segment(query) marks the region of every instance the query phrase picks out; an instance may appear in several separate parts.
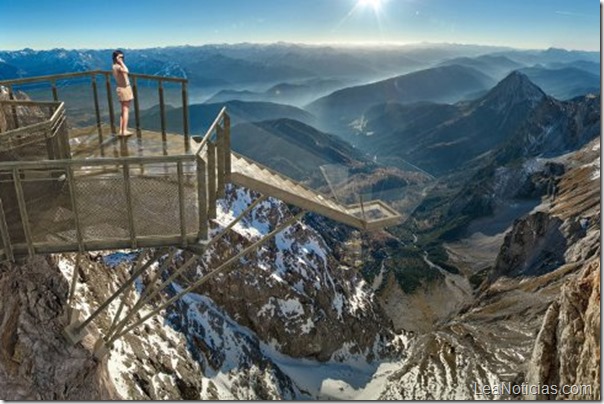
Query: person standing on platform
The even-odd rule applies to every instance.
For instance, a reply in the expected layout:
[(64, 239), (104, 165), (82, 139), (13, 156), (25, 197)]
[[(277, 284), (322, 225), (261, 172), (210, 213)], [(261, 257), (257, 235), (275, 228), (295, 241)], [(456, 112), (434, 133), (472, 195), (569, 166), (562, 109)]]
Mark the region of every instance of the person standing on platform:
[(119, 132), (118, 136), (129, 136), (133, 133), (128, 131), (128, 124), (130, 104), (134, 97), (128, 76), (129, 71), (124, 61), (124, 55), (122, 51), (117, 50), (113, 52), (113, 66), (112, 68), (114, 77), (117, 84), (117, 95), (121, 105), (121, 111)]

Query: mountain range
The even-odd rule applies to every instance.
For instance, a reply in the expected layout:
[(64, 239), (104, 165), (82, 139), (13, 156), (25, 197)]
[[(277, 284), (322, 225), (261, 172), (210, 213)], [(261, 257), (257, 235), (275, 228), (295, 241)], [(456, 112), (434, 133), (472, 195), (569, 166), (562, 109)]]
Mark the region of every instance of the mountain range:
[(369, 108), (377, 104), (385, 102), (395, 102), (406, 104), (423, 101), (442, 102), (454, 102), (475, 93), (489, 89), (495, 83), (493, 79), (473, 68), (455, 65), (427, 69), (378, 82), (339, 90), (308, 105), (307, 109), (315, 114), (326, 128), (341, 132), (349, 128), (354, 121), (359, 125), (363, 117), (363, 113)]
[[(507, 73), (510, 68), (531, 67), (540, 64), (549, 68), (560, 68), (559, 64), (570, 65), (599, 75), (599, 53), (550, 49), (542, 51), (524, 51), (498, 47), (445, 44), (430, 44), (399, 46), (365, 47), (345, 46), (317, 46), (277, 43), (268, 45), (252, 44), (189, 46), (126, 50), (126, 61), (133, 72), (157, 75), (165, 75), (189, 78), (191, 95), (195, 99), (208, 98), (208, 91), (214, 93), (224, 90), (232, 90), (265, 91), (268, 87), (282, 83), (294, 84), (310, 80), (340, 80), (346, 82), (373, 82), (440, 65), (456, 64), (474, 68), (498, 81)], [(111, 49), (99, 50), (73, 50), (63, 49), (41, 50), (24, 49), (19, 51), (0, 51), (0, 80), (5, 79), (102, 69), (109, 70), (111, 66)]]
[(464, 164), (507, 141), (532, 114), (537, 114), (544, 105), (558, 105), (557, 113), (561, 113), (567, 108), (564, 103), (548, 96), (525, 75), (514, 71), (485, 95), (473, 101), (462, 102), (452, 105), (433, 104), (427, 103), (411, 105), (392, 103), (376, 106), (367, 113), (366, 122), (361, 133), (349, 138), (359, 147), (376, 156), (378, 161), (394, 161), (400, 159), (418, 166), (433, 174), (440, 175), (449, 171), (462, 168)]
[(505, 56), (482, 55), (477, 57), (463, 57), (450, 59), (445, 61), (440, 64), (442, 66), (458, 65), (472, 68), (481, 72), (496, 80), (501, 80), (511, 72), (520, 68), (525, 67), (525, 64), (513, 60)]
[(262, 101), (293, 105), (301, 107), (318, 98), (346, 86), (345, 82), (341, 80), (331, 79), (311, 79), (299, 82), (289, 83), (280, 83), (272, 86), (264, 91), (236, 90), (221, 90), (208, 99), (205, 103), (215, 103), (226, 102), (234, 100), (245, 101)]
[[(240, 123), (279, 119), (292, 119), (311, 125), (315, 123), (315, 119), (313, 115), (306, 111), (293, 106), (268, 102), (240, 101), (235, 100), (224, 103), (202, 104), (194, 104), (189, 106), (190, 120), (190, 132), (195, 136), (203, 136), (222, 108), (226, 107), (231, 118), (231, 124), (236, 125)], [(142, 126), (152, 130), (161, 130), (160, 109), (156, 107), (141, 112)], [(181, 133), (182, 127), (182, 107), (166, 109), (167, 130), (173, 133)]]
[(599, 72), (595, 74), (575, 66), (555, 68), (547, 68), (539, 66), (520, 68), (519, 71), (527, 75), (532, 81), (543, 89), (547, 94), (559, 99), (565, 100), (589, 93), (599, 93), (600, 89), (600, 77)]
[[(188, 259), (196, 256), (194, 264), (144, 307), (144, 315), (261, 238), (297, 211), (274, 197), (263, 200), (232, 226), (228, 225), (261, 194), (229, 184), (210, 223), (212, 235), (225, 231), (224, 238), (210, 244), (203, 256), (182, 248), (172, 254), (152, 249), (89, 252), (29, 256), (16, 263), (0, 262), (0, 399), (100, 399), (236, 399), (257, 400), (280, 399), (417, 399), (600, 399), (600, 156), (601, 106), (599, 86), (592, 83), (599, 73), (599, 53), (558, 50), (531, 51), (463, 45), (410, 46), (373, 49), (321, 46), (240, 44), (127, 51), (127, 60), (140, 71), (187, 76), (202, 92), (191, 92), (191, 133), (200, 137), (225, 105), (232, 118), (232, 149), (347, 203), (370, 197), (382, 198), (403, 215), (403, 222), (386, 230), (361, 232), (311, 213), (217, 275), (115, 342), (108, 356), (98, 361), (92, 353), (96, 336), (107, 333), (118, 311), (113, 303), (90, 325), (93, 333), (79, 344), (67, 346), (63, 334), (71, 307), (89, 315), (129, 278), (138, 257), (156, 253), (162, 258), (139, 277), (123, 303), (125, 310)], [(19, 75), (103, 66), (108, 51), (1, 52), (0, 72)], [(590, 391), (484, 394), (472, 387), (502, 384), (517, 386), (590, 385)], [(283, 91), (300, 100), (316, 90), (324, 91), (333, 83), (333, 92), (311, 102), (307, 109), (284, 104), (275, 92)], [(151, 87), (142, 114), (143, 128), (160, 130), (159, 113)], [(167, 105), (168, 133), (181, 131), (182, 109)], [(70, 280), (78, 279), (74, 300), (68, 299)], [(70, 102), (85, 100), (87, 84)], [(78, 109), (68, 108), (69, 125), (79, 123), (71, 114)], [(204, 102), (213, 93), (216, 102)], [(61, 87), (59, 96), (70, 95)]]

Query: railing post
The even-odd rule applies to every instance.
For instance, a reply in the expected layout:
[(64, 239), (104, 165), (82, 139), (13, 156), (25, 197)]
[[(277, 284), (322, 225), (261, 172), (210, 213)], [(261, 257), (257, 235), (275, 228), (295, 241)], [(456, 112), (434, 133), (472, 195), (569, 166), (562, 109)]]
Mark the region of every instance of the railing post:
[(230, 184), (231, 180), (231, 172), (232, 168), (231, 161), (231, 131), (230, 116), (225, 111), (224, 118), (224, 138), (225, 160), (224, 168), (225, 174), (225, 182)]
[[(61, 158), (64, 159), (71, 159), (71, 151), (69, 141), (69, 136), (67, 128), (63, 125), (66, 125), (65, 121), (66, 117), (63, 115), (62, 121), (57, 128), (56, 137), (59, 137), (59, 141), (61, 145), (61, 151), (62, 149)], [(64, 110), (63, 114), (67, 114)]]
[(208, 217), (212, 219), (216, 219), (216, 203), (217, 199), (216, 190), (217, 192), (216, 183), (216, 150), (215, 146), (212, 142), (208, 142), (207, 145), (208, 165), (207, 169), (208, 177)]
[(217, 133), (217, 138), (216, 142), (217, 150), (217, 189), (217, 197), (220, 198), (224, 197), (225, 193), (225, 154), (225, 149), (224, 132), (222, 127), (219, 124), (216, 129)]
[(84, 246), (83, 241), (82, 228), (79, 214), (78, 212), (77, 199), (73, 169), (71, 165), (66, 165), (66, 174), (68, 182), (71, 203), (74, 216), (74, 220), (76, 228), (76, 237), (77, 239), (79, 252), (84, 252)]
[(57, 138), (60, 149), (60, 153), (61, 159), (68, 159), (72, 156), (70, 156), (70, 152), (68, 140), (63, 134), (64, 133), (58, 133), (54, 136), (57, 137)]
[(137, 78), (133, 76), (132, 80), (133, 98), (134, 96), (135, 121), (137, 137), (140, 140), (142, 136), (141, 130), (140, 117), (140, 107), (138, 95), (138, 89)]
[(364, 202), (363, 195), (361, 194), (359, 194), (359, 198), (362, 215), (364, 221), (366, 221), (366, 216), (364, 206)]
[(110, 77), (109, 73), (104, 73), (105, 77), (105, 81), (107, 94), (107, 98), (109, 111), (109, 115), (110, 123), (112, 134), (117, 134), (115, 123), (115, 119), (114, 108), (112, 99), (111, 84)]
[(63, 112), (60, 108), (56, 111), (60, 113), (58, 120), (55, 122), (50, 123), (47, 129), (46, 137), (50, 142), (50, 146), (51, 146), (53, 159), (65, 159), (64, 144), (60, 131), (63, 118), (64, 120)]
[(33, 245), (33, 241), (30, 228), (28, 215), (27, 208), (22, 186), (20, 175), (18, 168), (13, 168), (13, 179), (16, 193), (18, 201), (18, 205), (22, 223), (24, 233), (26, 240), (29, 256), (32, 257), (36, 254)]
[(160, 118), (161, 122), (162, 140), (164, 143), (164, 145), (167, 141), (166, 134), (166, 126), (165, 109), (164, 94), (163, 81), (160, 79), (158, 83), (158, 88), (160, 107)]
[(120, 153), (119, 156), (122, 157), (128, 157), (130, 156), (128, 143), (128, 139), (124, 137), (120, 137), (119, 140), (120, 149)]
[(182, 81), (182, 96), (183, 118), (183, 131), (185, 147), (185, 152), (190, 152), (189, 133), (189, 117), (188, 102), (187, 81)]
[(187, 245), (187, 236), (185, 214), (185, 201), (184, 184), (183, 165), (182, 161), (178, 161), (177, 164), (178, 188), (179, 204), (179, 214), (181, 234), (181, 245), (184, 249)]
[(104, 156), (103, 134), (102, 129), (100, 110), (98, 95), (98, 90), (96, 78), (96, 74), (92, 74), (91, 77), (94, 101), (95, 113), (97, 129), (98, 133), (100, 150), (101, 156), (105, 157)]
[(3, 207), (2, 201), (0, 198), (0, 233), (2, 238), (4, 251), (6, 256), (9, 261), (14, 261), (14, 257), (10, 240), (10, 234), (8, 230), (5, 213)]
[[(15, 130), (19, 128), (18, 116), (16, 108), (13, 104), (11, 107), (11, 111), (13, 120), (15, 126)], [(15, 100), (16, 98), (14, 94), (13, 88), (12, 85), (8, 85), (8, 90), (9, 100)]]
[(58, 94), (56, 83), (56, 80), (51, 80), (52, 91), (53, 99), (56, 102), (58, 102), (59, 99)]
[(198, 216), (199, 224), (198, 239), (208, 240), (208, 216), (207, 195), (206, 172), (206, 163), (200, 156), (196, 156), (197, 168), (197, 181), (198, 203)]
[(53, 138), (47, 137), (46, 140), (46, 147), (48, 155), (49, 160), (55, 160), (56, 158), (54, 150), (55, 148), (55, 139)]
[(123, 163), (123, 171), (124, 189), (126, 200), (126, 204), (128, 219), (128, 225), (131, 243), (131, 248), (136, 249), (137, 247), (136, 236), (134, 224), (133, 207), (130, 183), (130, 170), (129, 163)]

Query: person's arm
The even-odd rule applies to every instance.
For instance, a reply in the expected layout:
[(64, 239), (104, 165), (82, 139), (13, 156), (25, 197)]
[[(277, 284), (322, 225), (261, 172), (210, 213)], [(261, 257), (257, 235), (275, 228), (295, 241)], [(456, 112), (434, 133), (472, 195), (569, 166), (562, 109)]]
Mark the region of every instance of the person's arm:
[(123, 73), (127, 74), (129, 71), (122, 58), (118, 58), (117, 60), (118, 64), (118, 70), (122, 73)]

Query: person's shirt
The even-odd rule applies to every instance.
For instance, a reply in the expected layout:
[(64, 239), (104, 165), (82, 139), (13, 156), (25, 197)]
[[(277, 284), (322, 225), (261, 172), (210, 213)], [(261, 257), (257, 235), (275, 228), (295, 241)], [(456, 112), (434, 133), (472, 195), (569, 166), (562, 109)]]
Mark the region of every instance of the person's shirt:
[(123, 66), (117, 63), (116, 63), (114, 64), (113, 65), (113, 74), (116, 81), (118, 87), (126, 87), (130, 85), (129, 79), (128, 78), (128, 74), (129, 70), (128, 69), (125, 65)]

